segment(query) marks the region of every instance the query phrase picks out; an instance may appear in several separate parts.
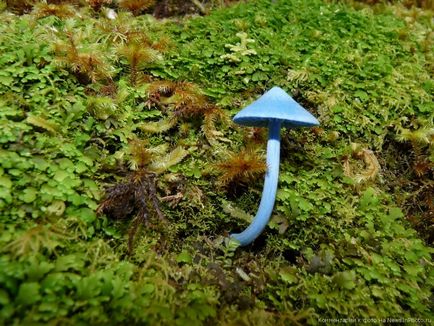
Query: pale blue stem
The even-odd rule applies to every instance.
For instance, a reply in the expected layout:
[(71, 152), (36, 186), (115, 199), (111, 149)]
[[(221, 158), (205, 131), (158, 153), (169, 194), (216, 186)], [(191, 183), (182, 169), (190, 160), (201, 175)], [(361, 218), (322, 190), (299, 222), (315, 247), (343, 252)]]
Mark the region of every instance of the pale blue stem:
[(267, 169), (262, 196), (257, 213), (254, 219), (247, 229), (240, 233), (230, 235), (235, 239), (240, 242), (241, 246), (246, 246), (255, 240), (262, 232), (268, 223), (274, 206), (277, 191), (279, 170), (280, 154), (280, 132), (281, 124), (280, 120), (272, 119), (269, 123), (269, 137), (267, 145), (267, 159), (266, 157)]

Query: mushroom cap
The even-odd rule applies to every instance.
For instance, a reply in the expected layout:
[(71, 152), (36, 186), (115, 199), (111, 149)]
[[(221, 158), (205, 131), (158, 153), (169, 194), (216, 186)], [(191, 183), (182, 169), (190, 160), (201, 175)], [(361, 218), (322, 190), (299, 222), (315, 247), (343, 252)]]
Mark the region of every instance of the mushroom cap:
[(318, 120), (310, 113), (306, 110), (282, 89), (279, 87), (274, 87), (258, 99), (236, 114), (233, 121), (241, 125), (259, 127), (268, 127), (270, 120), (280, 120), (282, 126), (289, 128), (300, 127), (308, 127), (320, 125), (319, 124)]

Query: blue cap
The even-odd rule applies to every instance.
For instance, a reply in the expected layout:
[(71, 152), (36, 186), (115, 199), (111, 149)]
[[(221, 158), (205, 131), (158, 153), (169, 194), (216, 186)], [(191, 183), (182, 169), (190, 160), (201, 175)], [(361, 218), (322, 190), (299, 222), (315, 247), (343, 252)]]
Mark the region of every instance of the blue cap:
[(308, 127), (320, 125), (319, 124), (318, 120), (310, 113), (306, 110), (282, 89), (279, 87), (274, 87), (258, 99), (235, 115), (233, 119), (234, 122), (245, 126), (264, 127), (268, 127), (270, 119), (280, 120), (283, 127), (291, 128), (298, 127)]

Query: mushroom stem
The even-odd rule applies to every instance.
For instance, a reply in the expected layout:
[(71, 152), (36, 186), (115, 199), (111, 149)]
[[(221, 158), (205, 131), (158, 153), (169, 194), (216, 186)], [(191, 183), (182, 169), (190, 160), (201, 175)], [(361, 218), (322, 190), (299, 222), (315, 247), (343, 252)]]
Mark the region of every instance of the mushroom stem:
[(267, 169), (262, 196), (256, 216), (250, 225), (242, 232), (237, 234), (233, 234), (230, 236), (239, 241), (241, 246), (246, 246), (255, 240), (261, 233), (263, 231), (269, 220), (274, 206), (276, 196), (278, 181), (280, 154), (280, 135), (281, 121), (276, 119), (271, 119), (269, 123), (269, 136), (267, 144), (267, 159), (266, 157)]

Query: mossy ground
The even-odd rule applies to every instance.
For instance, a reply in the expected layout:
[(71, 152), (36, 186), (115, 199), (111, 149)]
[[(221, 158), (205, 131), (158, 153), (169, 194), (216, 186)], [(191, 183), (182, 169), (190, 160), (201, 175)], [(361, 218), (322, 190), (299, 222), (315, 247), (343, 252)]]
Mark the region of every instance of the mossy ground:
[[(317, 324), (326, 318), (434, 318), (432, 302), (433, 178), (433, 12), (428, 9), (380, 4), (373, 6), (347, 2), (286, 0), (276, 1), (257, 0), (212, 10), (207, 16), (158, 20), (148, 15), (131, 15), (110, 4), (119, 14), (115, 20), (107, 19), (105, 9), (98, 12), (71, 0), (73, 7), (29, 7), (34, 10), (22, 16), (1, 12), (0, 57), (0, 324), (9, 325), (131, 325), (292, 325)], [(307, 130), (283, 130), (279, 190), (271, 223), (254, 244), (243, 249), (226, 239), (229, 232), (244, 229), (256, 211), (264, 181), (259, 169), (248, 170), (262, 160), (266, 144), (260, 131), (232, 125), (229, 118), (274, 84), (283, 88), (321, 121), (321, 127)], [(142, 202), (121, 196), (127, 210), (116, 205), (116, 219), (95, 214), (108, 186), (138, 182), (143, 174), (156, 176), (156, 194), (166, 221), (157, 218), (148, 182), (143, 184), (148, 197)], [(137, 233), (132, 252), (128, 253), (128, 231), (132, 220), (145, 206), (150, 215)], [(238, 164), (246, 170), (228, 170), (226, 162), (236, 159), (238, 152), (248, 163)], [(234, 176), (233, 180), (221, 180), (224, 174)]]

